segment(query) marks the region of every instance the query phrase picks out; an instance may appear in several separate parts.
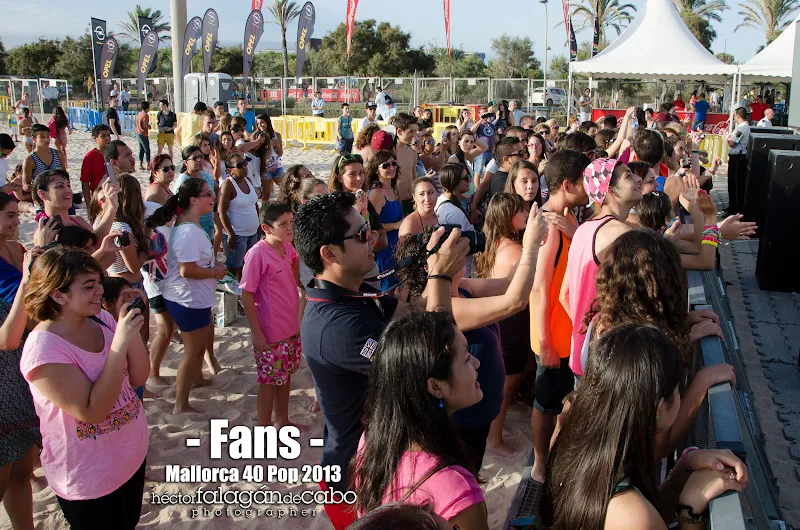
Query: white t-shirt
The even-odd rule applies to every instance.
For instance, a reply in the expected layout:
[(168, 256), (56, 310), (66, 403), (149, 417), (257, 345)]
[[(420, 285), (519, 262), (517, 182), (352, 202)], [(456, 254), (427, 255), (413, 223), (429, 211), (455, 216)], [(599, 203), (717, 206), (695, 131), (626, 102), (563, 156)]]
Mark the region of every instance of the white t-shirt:
[(214, 267), (215, 261), (212, 245), (207, 234), (203, 229), (191, 222), (185, 222), (174, 227), (171, 232), (168, 244), (167, 265), (167, 274), (161, 286), (162, 295), (165, 299), (191, 309), (202, 309), (214, 307), (216, 300), (215, 290), (217, 281), (213, 278), (200, 280), (194, 279), (187, 279), (180, 275), (180, 263), (195, 263), (200, 267), (209, 269)]
[[(149, 260), (144, 263), (141, 270), (143, 278), (143, 284), (148, 298), (153, 298), (161, 295), (161, 291), (160, 287), (166, 276), (166, 256), (155, 260)], [(154, 214), (162, 205), (149, 201), (145, 201), (145, 219)], [(164, 226), (154, 229), (164, 235), (168, 242), (171, 229), (171, 226)]]
[(484, 174), (490, 173), (491, 174), (497, 173), (499, 167), (498, 166), (497, 162), (493, 157), (488, 164), (486, 166), (484, 170)]
[(515, 109), (513, 112), (514, 120), (514, 124), (519, 127), (521, 119), (525, 116), (525, 113), (519, 109)]
[(368, 117), (364, 117), (361, 123), (361, 127), (362, 129), (373, 123), (377, 123), (377, 119), (376, 121), (370, 121)]
[[(255, 187), (260, 190), (262, 186), (261, 185), (262, 179), (260, 171), (261, 163), (260, 159), (256, 156), (250, 153), (245, 153), (244, 156), (247, 163), (248, 171), (248, 177)], [(239, 147), (247, 143), (241, 139), (236, 142), (236, 147)]]
[(9, 172), (9, 166), (6, 158), (0, 158), (0, 187), (5, 185), (7, 182), (7, 175)]
[(761, 128), (766, 127), (772, 127), (772, 124), (770, 120), (765, 117), (758, 121), (757, 126)]
[[(475, 231), (474, 227), (470, 222), (465, 213), (459, 208), (450, 202), (448, 198), (444, 195), (440, 195), (437, 200), (435, 208), (436, 215), (440, 224), (449, 224), (458, 225), (462, 231)], [(468, 256), (465, 262), (465, 268), (466, 270), (465, 277), (470, 277), (472, 268), (472, 256)]]
[(729, 139), (737, 143), (729, 149), (729, 155), (747, 154), (747, 148), (750, 132), (750, 127), (748, 122), (744, 121), (736, 126), (732, 134)]

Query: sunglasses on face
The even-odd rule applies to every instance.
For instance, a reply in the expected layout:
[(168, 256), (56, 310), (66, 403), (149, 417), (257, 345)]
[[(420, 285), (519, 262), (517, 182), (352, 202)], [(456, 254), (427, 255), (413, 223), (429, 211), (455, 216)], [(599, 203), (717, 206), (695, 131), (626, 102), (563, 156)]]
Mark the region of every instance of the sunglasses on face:
[(355, 239), (358, 243), (362, 244), (366, 243), (369, 238), (370, 232), (369, 222), (365, 222), (360, 228), (358, 232), (354, 234), (344, 237), (339, 241), (343, 242), (349, 239)]
[(227, 164), (228, 169), (241, 169), (247, 166), (245, 161), (241, 161), (233, 165)]
[(337, 171), (341, 169), (344, 164), (355, 161), (356, 162), (363, 163), (363, 157), (359, 154), (347, 154), (341, 156), (337, 164)]
[(425, 144), (430, 145), (436, 144), (434, 143), (436, 142), (432, 139), (425, 141)]
[(160, 168), (159, 169), (165, 173), (169, 171), (175, 171), (176, 167), (175, 165), (168, 165)]
[(391, 167), (396, 167), (396, 165), (397, 165), (395, 161), (388, 161), (379, 165), (380, 168), (385, 170)]
[(202, 156), (193, 156), (195, 157), (190, 157), (187, 159), (185, 160), (196, 162), (204, 159), (204, 157)]
[(520, 156), (524, 156), (525, 152), (524, 149), (517, 152), (512, 153), (509, 157)]

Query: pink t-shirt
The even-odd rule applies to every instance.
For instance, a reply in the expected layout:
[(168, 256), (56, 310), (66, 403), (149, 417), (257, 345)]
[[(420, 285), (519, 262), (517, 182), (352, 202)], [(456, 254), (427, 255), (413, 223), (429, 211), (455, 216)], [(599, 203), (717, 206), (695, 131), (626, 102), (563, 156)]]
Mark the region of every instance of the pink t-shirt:
[[(439, 470), (418, 486), (402, 503), (416, 505), (431, 504), (434, 512), (445, 519), (449, 520), (471, 506), (485, 501), (483, 492), (475, 478), (471, 473), (461, 466), (450, 466)], [(437, 458), (433, 455), (425, 452), (407, 451), (400, 458), (393, 480), (383, 499), (383, 503), (399, 502), (405, 495), (408, 489), (425, 476), (428, 471), (438, 464)], [(363, 451), (365, 441), (363, 433), (359, 445), (359, 454)]]
[(104, 310), (98, 317), (109, 327), (101, 326), (105, 341), (103, 350), (99, 353), (82, 350), (55, 334), (47, 331), (32, 331), (26, 340), (20, 364), (21, 372), (29, 383), (43, 438), (42, 466), (49, 484), (58, 496), (68, 500), (80, 500), (95, 499), (111, 493), (130, 479), (143, 463), (148, 449), (148, 429), (143, 406), (131, 385), (126, 371), (119, 396), (111, 411), (102, 422), (95, 424), (86, 423), (71, 416), (41, 394), (30, 381), (33, 370), (45, 364), (75, 364), (92, 383), (99, 378), (106, 363), (116, 324), (112, 316)]
[(581, 333), (583, 326), (583, 320), (597, 294), (596, 277), (599, 270), (599, 263), (596, 258), (594, 248), (596, 234), (600, 227), (612, 220), (613, 216), (605, 216), (600, 218), (587, 221), (579, 226), (573, 237), (569, 251), (567, 269), (569, 292), (570, 317), (573, 324), (571, 351), (569, 364), (574, 373), (579, 376), (583, 375), (581, 363), (581, 351), (584, 343), (585, 333)]
[(298, 255), (291, 243), (283, 243), (285, 257), (280, 256), (266, 241), (260, 240), (246, 254), (240, 285), (241, 289), (253, 293), (259, 324), (267, 342), (276, 342), (287, 339), (299, 331), (299, 298), (297, 284), (292, 267), (298, 260)]

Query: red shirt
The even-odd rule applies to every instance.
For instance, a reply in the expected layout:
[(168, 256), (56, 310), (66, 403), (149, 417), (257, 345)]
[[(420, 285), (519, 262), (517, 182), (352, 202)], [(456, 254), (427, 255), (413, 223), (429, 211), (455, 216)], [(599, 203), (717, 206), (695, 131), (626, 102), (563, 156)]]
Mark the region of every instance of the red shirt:
[(82, 163), (81, 170), (80, 180), (89, 184), (90, 191), (93, 193), (106, 173), (104, 155), (96, 149), (91, 149), (85, 156)]
[(678, 100), (676, 99), (673, 103), (674, 106), (679, 110), (685, 110), (686, 106), (686, 103), (682, 100)]
[(753, 103), (751, 106), (751, 121), (758, 121), (765, 117), (764, 116), (765, 110), (770, 107), (765, 103)]

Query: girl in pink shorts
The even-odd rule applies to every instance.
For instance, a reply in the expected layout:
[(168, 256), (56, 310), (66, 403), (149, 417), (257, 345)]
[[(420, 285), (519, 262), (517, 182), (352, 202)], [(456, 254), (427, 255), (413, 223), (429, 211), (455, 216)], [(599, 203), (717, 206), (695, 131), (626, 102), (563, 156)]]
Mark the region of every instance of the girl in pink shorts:
[(265, 238), (254, 245), (246, 254), (240, 285), (242, 292), (242, 303), (250, 327), (257, 369), (257, 380), (260, 385), (257, 396), (258, 425), (273, 425), (272, 412), (275, 408), (275, 425), (279, 427), (289, 425), (288, 408), (291, 375), (299, 368), (301, 353), (298, 282), (299, 268), (299, 257), (292, 244), (293, 236), (293, 214), (290, 206), (272, 201), (263, 205), (260, 219)]

